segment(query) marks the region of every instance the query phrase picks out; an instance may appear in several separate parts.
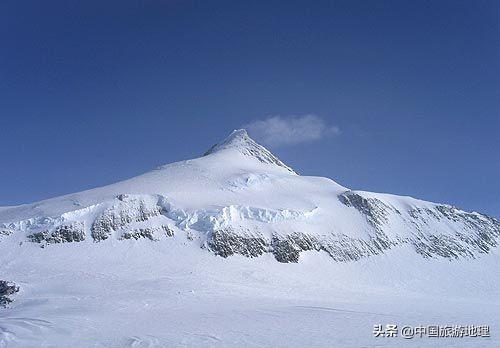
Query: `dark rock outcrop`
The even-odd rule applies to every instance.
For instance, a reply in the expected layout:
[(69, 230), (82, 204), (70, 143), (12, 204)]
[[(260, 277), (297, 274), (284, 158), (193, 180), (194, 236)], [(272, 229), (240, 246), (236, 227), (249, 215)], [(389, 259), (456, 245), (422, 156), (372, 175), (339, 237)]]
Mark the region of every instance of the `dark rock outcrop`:
[(319, 251), (322, 247), (320, 242), (315, 238), (302, 233), (295, 232), (290, 235), (282, 236), (274, 235), (272, 241), (272, 250), (276, 260), (283, 263), (295, 262), (294, 263), (299, 261), (300, 252), (305, 251), (314, 250)]
[(145, 238), (149, 239), (153, 241), (158, 241), (159, 239), (157, 234), (159, 231), (163, 231), (167, 237), (171, 237), (175, 234), (172, 229), (165, 225), (159, 227), (143, 228), (134, 229), (126, 232), (122, 235), (120, 239), (133, 239), (137, 240), (141, 238)]
[(3, 236), (7, 236), (13, 233), (13, 231), (8, 229), (0, 229), (0, 236), (3, 235)]
[(295, 232), (289, 235), (274, 235), (270, 242), (267, 238), (246, 231), (242, 234), (238, 233), (229, 227), (223, 230), (218, 230), (213, 233), (209, 239), (208, 244), (209, 249), (219, 256), (226, 257), (237, 254), (249, 257), (256, 257), (268, 252), (272, 252), (276, 260), (283, 263), (297, 263), (300, 257), (300, 253), (304, 251), (325, 251), (336, 261), (340, 261), (344, 262), (357, 260), (363, 257), (378, 254), (396, 244), (388, 241), (387, 236), (379, 236), (368, 241), (353, 238), (343, 235), (337, 235), (333, 234), (327, 237), (318, 238), (299, 232)]
[(226, 257), (236, 254), (240, 254), (247, 257), (257, 257), (268, 251), (269, 247), (269, 241), (263, 237), (258, 235), (256, 236), (249, 233), (249, 232), (242, 235), (235, 233), (233, 229), (229, 228), (222, 229), (212, 232), (207, 244), (208, 244), (209, 249), (219, 256)]
[(160, 215), (162, 208), (158, 205), (148, 205), (143, 200), (129, 199), (129, 195), (120, 195), (116, 198), (121, 202), (107, 209), (95, 219), (91, 227), (91, 234), (94, 241), (98, 242), (107, 239), (111, 234), (111, 233), (120, 229), (132, 222), (139, 222), (148, 220), (152, 217)]
[(360, 213), (364, 215), (368, 222), (375, 228), (379, 230), (381, 229), (381, 225), (388, 222), (388, 215), (391, 210), (399, 214), (401, 213), (396, 209), (375, 198), (366, 198), (357, 193), (351, 191), (347, 191), (338, 196), (340, 202), (349, 207), (352, 207), (358, 210)]
[(84, 223), (82, 222), (74, 222), (74, 223), (57, 226), (54, 230), (50, 231), (46, 230), (47, 231), (38, 232), (31, 234), (27, 236), (28, 240), (35, 243), (48, 244), (61, 243), (80, 242), (85, 240), (86, 234), (85, 236)]
[[(427, 258), (438, 256), (448, 258), (453, 258), (466, 257), (475, 258), (476, 252), (481, 253), (487, 253), (499, 244), (497, 240), (500, 236), (500, 221), (482, 214), (471, 212), (466, 212), (449, 205), (437, 205), (434, 211), (427, 209), (423, 212), (419, 210), (417, 215), (416, 210), (412, 210), (412, 216), (416, 221), (420, 221), (424, 223), (423, 227), (417, 226), (418, 230), (426, 233), (420, 233), (418, 240), (413, 241), (413, 245), (418, 253)], [(425, 228), (429, 221), (429, 217), (436, 220), (448, 220), (462, 227), (455, 230), (452, 235), (438, 234), (430, 234)]]
[(10, 302), (11, 304), (12, 300), (9, 296), (14, 294), (19, 291), (19, 288), (15, 283), (2, 280), (0, 280), (0, 307), (6, 307)]

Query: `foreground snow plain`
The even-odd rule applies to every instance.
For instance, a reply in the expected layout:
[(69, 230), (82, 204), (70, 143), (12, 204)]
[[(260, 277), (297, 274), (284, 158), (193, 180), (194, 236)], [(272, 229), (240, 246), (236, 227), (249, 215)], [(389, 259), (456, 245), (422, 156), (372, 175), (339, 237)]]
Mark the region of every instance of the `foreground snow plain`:
[[(33, 245), (1, 253), (2, 276), (16, 281), (22, 288), (11, 307), (0, 311), (0, 347), (318, 347), (496, 347), (500, 345), (498, 325), (500, 309), (498, 278), (499, 255), (493, 253), (479, 260), (438, 261), (414, 258), (412, 250), (396, 250), (356, 262), (334, 263), (325, 253), (306, 253), (300, 263), (279, 263), (269, 255), (253, 259), (237, 256), (226, 259), (172, 240), (157, 241), (140, 240), (127, 243), (114, 241), (112, 247), (103, 244), (95, 246), (55, 245), (49, 252)], [(451, 338), (428, 338), (374, 337), (373, 328), (375, 324), (420, 325), (490, 325), (491, 337)]]
[[(109, 186), (27, 205), (0, 208), (0, 280), (14, 281), (21, 288), (8, 308), (0, 309), (0, 347), (406, 347), (500, 347), (500, 256), (497, 248), (498, 220), (411, 198), (349, 190), (329, 179), (299, 176), (241, 131), (237, 131), (202, 158), (167, 165), (144, 175)], [(207, 243), (217, 230), (233, 227), (236, 235), (258, 230), (262, 239), (270, 242), (294, 231), (305, 231), (324, 244), (316, 249), (301, 248), (298, 263), (277, 258), (277, 244), (265, 245), (258, 257), (248, 257), (246, 241), (226, 248), (231, 238), (222, 241), (222, 250), (231, 250), (229, 257)], [(373, 337), (374, 324), (406, 326), (451, 325), (489, 325), (490, 337), (415, 338)], [(333, 230), (346, 237), (334, 244), (327, 237)], [(80, 239), (57, 234), (75, 232), (67, 226), (77, 226)], [(336, 251), (348, 261), (335, 262)], [(170, 234), (154, 234), (165, 231), (158, 226), (167, 226)], [(284, 253), (296, 250), (284, 247)], [(136, 234), (148, 230), (151, 234)]]

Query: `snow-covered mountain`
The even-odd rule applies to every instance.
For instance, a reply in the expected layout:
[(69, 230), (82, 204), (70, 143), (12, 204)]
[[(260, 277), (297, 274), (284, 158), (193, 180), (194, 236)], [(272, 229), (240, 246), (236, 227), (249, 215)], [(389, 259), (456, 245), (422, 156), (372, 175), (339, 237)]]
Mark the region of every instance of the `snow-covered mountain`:
[[(455, 207), (394, 195), (351, 190), (325, 178), (300, 175), (255, 141), (243, 130), (238, 129), (199, 158), (166, 165), (134, 178), (103, 187), (25, 205), (0, 208), (0, 307), (0, 341), (0, 347), (359, 347), (387, 346), (444, 347), (487, 347), (499, 345), (500, 284), (498, 243), (500, 236), (500, 221), (482, 214), (463, 211)], [(421, 325), (490, 325), (490, 337), (406, 339), (373, 336), (374, 324)]]
[(356, 260), (407, 244), (413, 247), (417, 256), (454, 258), (463, 257), (476, 258), (497, 245), (500, 234), (500, 221), (482, 214), (466, 212), (452, 206), (392, 195), (350, 190), (327, 178), (301, 176), (248, 136), (245, 130), (235, 130), (228, 138), (209, 149), (203, 157), (163, 166), (151, 172), (116, 184), (23, 206), (3, 208), (0, 212), (0, 225), (2, 238), (39, 243), (43, 246), (55, 243), (87, 243), (104, 242), (108, 239), (122, 240), (144, 238), (155, 240), (183, 235), (191, 239), (193, 245), (205, 248), (223, 257), (238, 254), (254, 257), (271, 252), (279, 262), (297, 262), (301, 252), (310, 250), (325, 251), (335, 262)]

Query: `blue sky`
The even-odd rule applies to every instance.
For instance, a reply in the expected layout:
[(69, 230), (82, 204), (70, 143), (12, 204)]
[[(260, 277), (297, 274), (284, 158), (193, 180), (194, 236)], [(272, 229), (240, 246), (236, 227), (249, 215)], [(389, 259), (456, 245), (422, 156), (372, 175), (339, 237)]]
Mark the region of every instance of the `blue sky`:
[[(302, 174), (327, 176), (350, 188), (415, 196), (500, 216), (500, 3), (496, 1), (160, 1), (6, 1), (0, 3), (0, 58), (0, 205), (16, 205), (111, 183), (142, 173), (161, 164), (198, 156), (233, 129), (247, 125), (254, 136), (266, 142), (275, 154)], [(284, 138), (276, 141), (271, 129)]]

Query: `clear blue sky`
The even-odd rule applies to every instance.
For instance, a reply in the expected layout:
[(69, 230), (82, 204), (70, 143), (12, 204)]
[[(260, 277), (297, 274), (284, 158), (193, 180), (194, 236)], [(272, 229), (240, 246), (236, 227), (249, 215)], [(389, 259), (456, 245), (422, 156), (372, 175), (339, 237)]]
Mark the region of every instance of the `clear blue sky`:
[(327, 176), (350, 188), (401, 194), (439, 202), (445, 202), (500, 217), (500, 2), (496, 1), (152, 1), (36, 1), (8, 0), (0, 2), (0, 205), (15, 205), (104, 185), (145, 172), (161, 164), (198, 156), (236, 127), (278, 115), (282, 118), (313, 114), (329, 127), (337, 127), (341, 131), (301, 143), (270, 146), (274, 153), (302, 174)]

